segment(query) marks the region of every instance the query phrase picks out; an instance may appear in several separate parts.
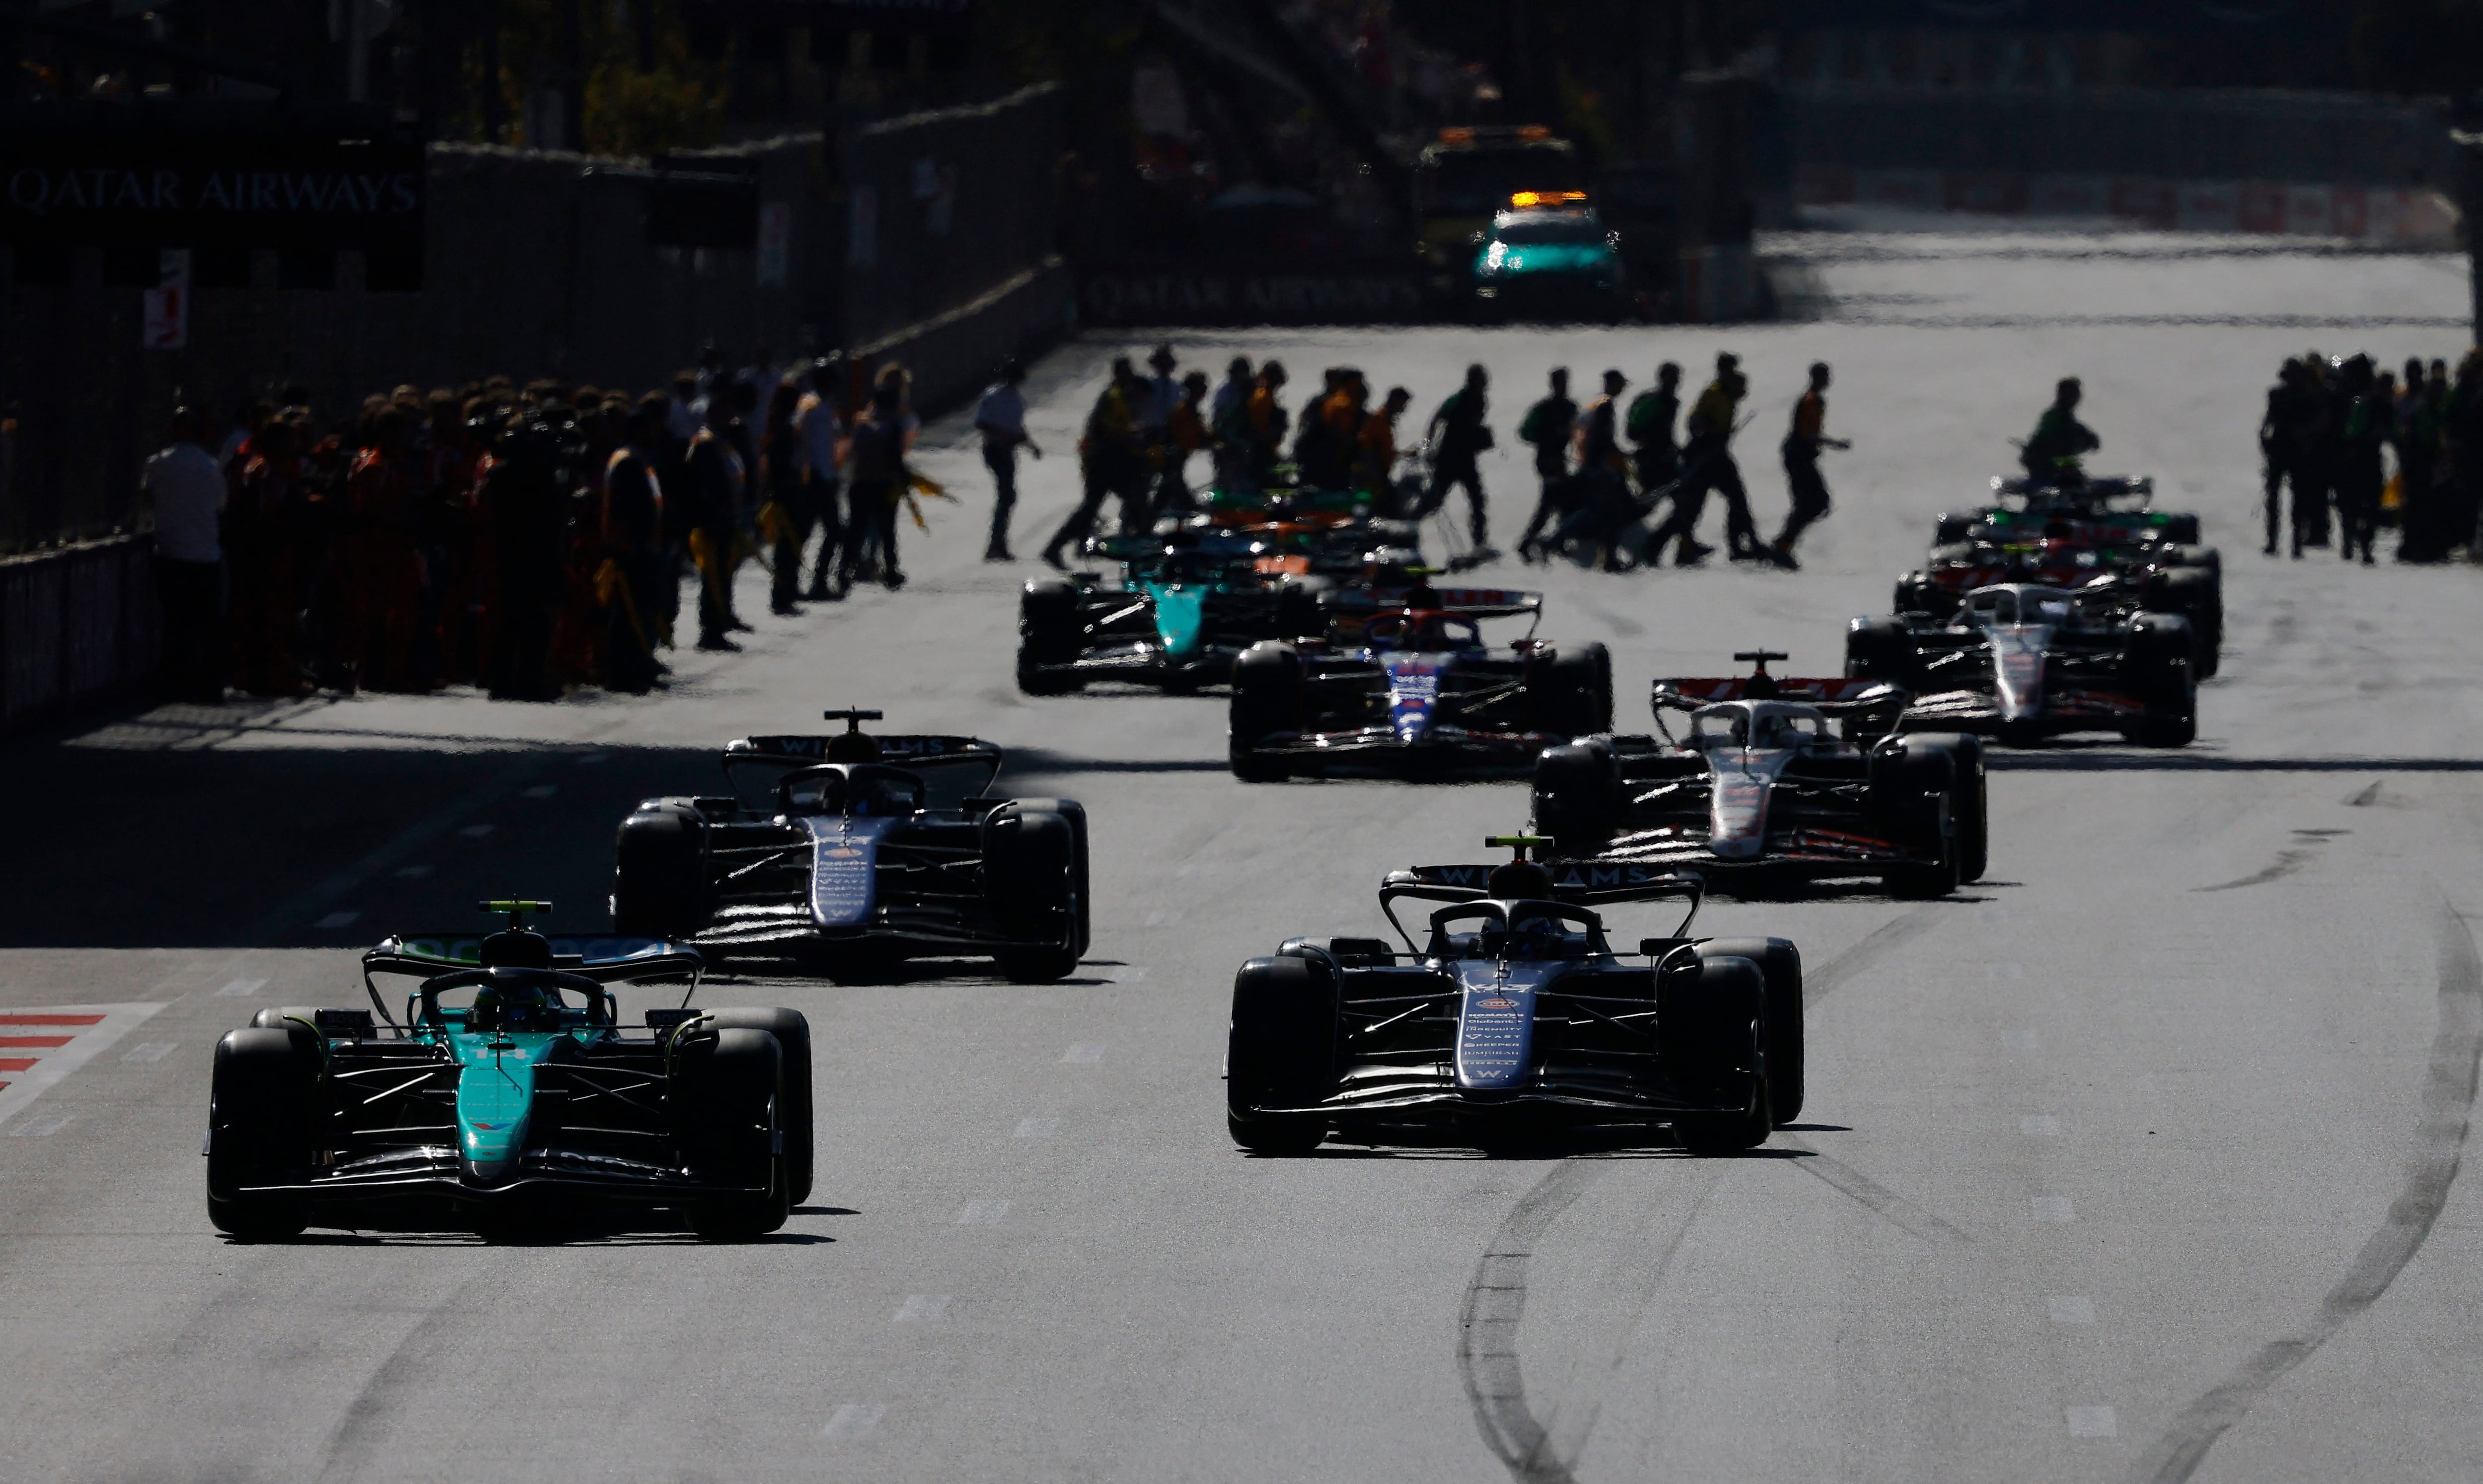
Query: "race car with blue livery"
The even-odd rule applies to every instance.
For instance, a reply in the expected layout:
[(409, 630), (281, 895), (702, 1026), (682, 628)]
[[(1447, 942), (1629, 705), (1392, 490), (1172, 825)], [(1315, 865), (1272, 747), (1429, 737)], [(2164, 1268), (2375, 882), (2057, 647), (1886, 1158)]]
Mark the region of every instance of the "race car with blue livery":
[(1911, 693), (1895, 725), (1904, 731), (1967, 732), (2018, 746), (2071, 733), (2112, 730), (2139, 746), (2171, 748), (2190, 745), (2197, 731), (2196, 645), (2187, 620), (2177, 615), (2134, 611), (2118, 590), (2069, 589), (2031, 583), (2000, 583), (1971, 590), (1948, 623), (1935, 625), (1909, 615), (1853, 620), (1847, 635), (1847, 676), (1887, 681)]
[(841, 734), (752, 736), (735, 741), (722, 755), (729, 795), (657, 798), (642, 802), (619, 829), (612, 912), (617, 931), (690, 941), (710, 959), (774, 959), (842, 981), (876, 982), (908, 959), (988, 958), (1017, 983), (1056, 981), (1074, 971), (1090, 940), (1086, 813), (1076, 801), (1053, 798), (1008, 799), (989, 792), (1005, 761), (1001, 749), (981, 739), (945, 735), (869, 735), (860, 726), (882, 717), (878, 710), (830, 710), (825, 718), (847, 723)]
[[(1911, 697), (1895, 685), (1873, 679), (1777, 677), (1767, 672), (1779, 651), (1752, 650), (1734, 656), (1754, 666), (1749, 676), (1658, 678), (1649, 698), (1660, 736), (1596, 736), (1545, 751), (1535, 762), (1535, 821), (1562, 860), (1630, 863), (1695, 871), (1714, 885), (1751, 897), (1821, 881), (1877, 880), (1893, 897), (1933, 899), (1983, 876), (1988, 861), (1987, 787), (1981, 741), (1966, 734), (1892, 734)], [(1674, 737), (1667, 713), (1685, 715), (1685, 733)]]
[[(508, 920), (498, 933), (391, 936), (361, 958), (369, 1008), (276, 1007), (222, 1038), (214, 1053), (206, 1145), (208, 1217), (219, 1230), (246, 1240), (285, 1240), (312, 1225), (361, 1230), (471, 1230), (492, 1237), (552, 1231), (689, 1229), (710, 1240), (749, 1240), (777, 1229), (811, 1190), (814, 1154), (810, 1036), (806, 1019), (790, 1009), (690, 1009), (705, 965), (695, 950), (660, 939), (550, 939), (527, 924), (551, 904), (512, 899), (480, 904)], [(614, 984), (686, 982), (681, 1005), (646, 1008), (644, 1031), (624, 1026)], [(378, 987), (380, 975), (415, 979), (398, 1019)]]
[(1610, 654), (1601, 644), (1558, 647), (1528, 634), (1506, 648), (1493, 648), (1482, 637), (1478, 621), (1520, 616), (1540, 622), (1540, 596), (1533, 594), (1494, 594), (1512, 601), (1450, 606), (1453, 594), (1421, 585), (1406, 592), (1404, 606), (1363, 623), (1358, 640), (1341, 645), (1263, 642), (1245, 650), (1236, 665), (1229, 715), (1229, 757), (1234, 775), (1244, 782), (1273, 782), (1341, 766), (1367, 767), (1416, 777), (1442, 777), (1457, 769), (1527, 766), (1543, 748), (1611, 729), (1612, 692)]
[[(1267, 1154), (1307, 1153), (1330, 1138), (1373, 1144), (1461, 1142), (1488, 1147), (1565, 1131), (1605, 1127), (1627, 1136), (1663, 1126), (1695, 1153), (1728, 1153), (1753, 1148), (1798, 1115), (1804, 1098), (1802, 961), (1785, 939), (1697, 939), (1689, 935), (1703, 891), (1698, 877), (1632, 864), (1544, 863), (1525, 858), (1550, 842), (1530, 835), (1489, 839), (1516, 851), (1509, 862), (1422, 867), (1391, 873), (1380, 887), (1380, 907), (1405, 948), (1379, 938), (1295, 939), (1241, 967), (1234, 983), (1227, 1053), (1227, 1126), (1242, 1148)], [(1687, 899), (1689, 912), (1670, 933), (1617, 948), (1596, 906)], [(1402, 901), (1439, 903), (1419, 939), (1397, 914)]]

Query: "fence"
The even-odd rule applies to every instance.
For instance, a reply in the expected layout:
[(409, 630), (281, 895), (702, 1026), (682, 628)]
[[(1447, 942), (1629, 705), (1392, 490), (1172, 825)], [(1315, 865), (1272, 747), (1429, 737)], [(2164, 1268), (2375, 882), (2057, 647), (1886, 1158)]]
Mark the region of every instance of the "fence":
[(129, 692), (153, 673), (159, 640), (159, 619), (150, 568), (151, 539), (125, 537), (0, 560), (0, 732), (12, 732)]

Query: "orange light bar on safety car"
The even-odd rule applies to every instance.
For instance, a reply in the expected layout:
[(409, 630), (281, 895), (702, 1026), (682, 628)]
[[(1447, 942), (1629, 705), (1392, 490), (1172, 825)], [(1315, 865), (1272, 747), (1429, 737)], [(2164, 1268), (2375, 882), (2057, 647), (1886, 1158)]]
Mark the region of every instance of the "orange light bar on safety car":
[(1513, 208), (1523, 209), (1543, 206), (1558, 206), (1584, 203), (1588, 199), (1588, 193), (1581, 191), (1543, 192), (1532, 191), (1519, 191), (1511, 195), (1510, 203)]

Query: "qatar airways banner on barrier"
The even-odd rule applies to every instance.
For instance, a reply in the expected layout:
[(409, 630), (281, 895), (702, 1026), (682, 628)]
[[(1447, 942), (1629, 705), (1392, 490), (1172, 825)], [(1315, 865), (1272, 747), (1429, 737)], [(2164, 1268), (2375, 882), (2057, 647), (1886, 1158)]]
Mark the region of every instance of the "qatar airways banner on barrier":
[(1861, 170), (1831, 166), (1802, 166), (1796, 174), (1797, 200), (1805, 205), (1867, 205), (2007, 216), (2105, 219), (2165, 230), (2278, 234), (2365, 241), (2410, 247), (2453, 247), (2460, 221), (2454, 203), (2435, 189), (2317, 183), (2192, 180), (1942, 170)]
[(419, 144), (255, 135), (227, 137), (136, 134), (29, 135), (0, 139), (0, 239), (13, 245), (237, 247), (287, 249), (367, 249), (420, 240), (425, 204), (424, 154)]

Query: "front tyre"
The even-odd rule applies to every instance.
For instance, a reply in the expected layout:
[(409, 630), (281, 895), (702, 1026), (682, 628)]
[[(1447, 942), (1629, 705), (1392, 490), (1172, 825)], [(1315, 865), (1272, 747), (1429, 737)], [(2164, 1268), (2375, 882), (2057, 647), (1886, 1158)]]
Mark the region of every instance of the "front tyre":
[(1325, 1138), (1328, 1122), (1322, 1113), (1304, 1110), (1325, 1099), (1333, 1089), (1338, 994), (1329, 967), (1302, 958), (1252, 959), (1238, 971), (1234, 987), (1227, 1056), (1227, 1126), (1239, 1146), (1263, 1154), (1303, 1154), (1314, 1151)]

